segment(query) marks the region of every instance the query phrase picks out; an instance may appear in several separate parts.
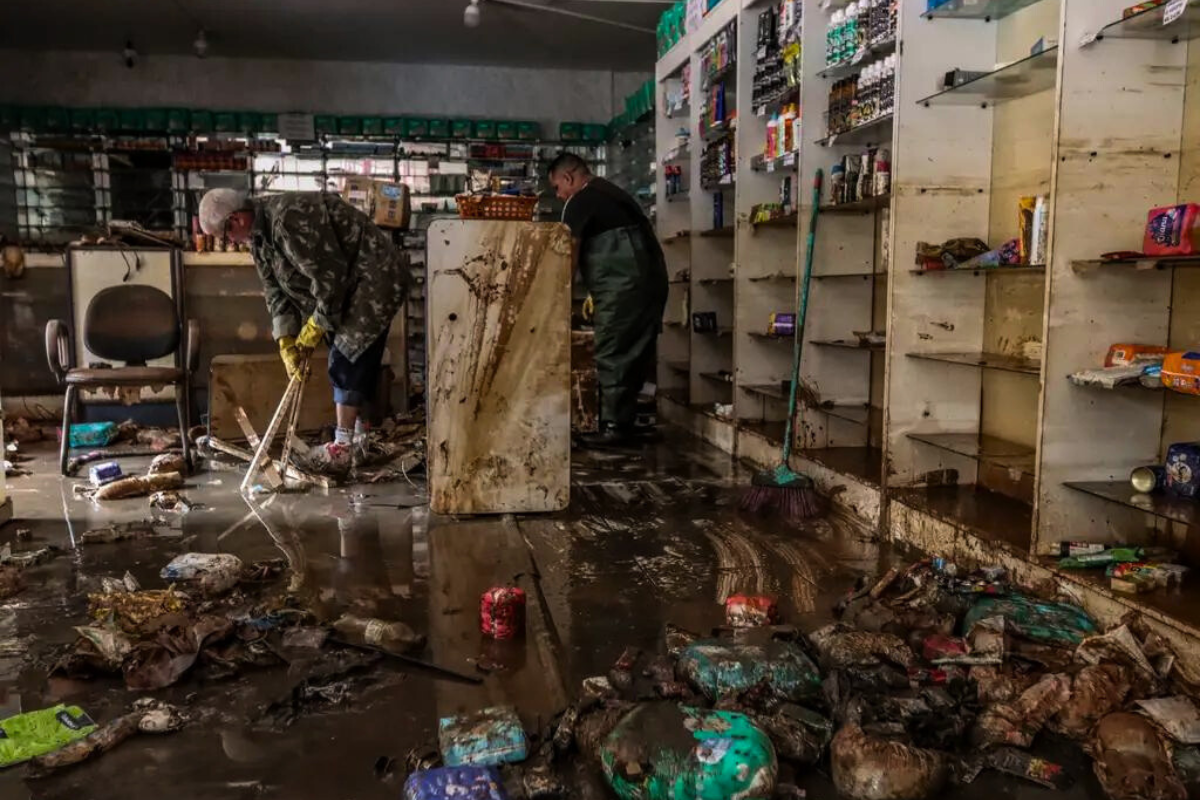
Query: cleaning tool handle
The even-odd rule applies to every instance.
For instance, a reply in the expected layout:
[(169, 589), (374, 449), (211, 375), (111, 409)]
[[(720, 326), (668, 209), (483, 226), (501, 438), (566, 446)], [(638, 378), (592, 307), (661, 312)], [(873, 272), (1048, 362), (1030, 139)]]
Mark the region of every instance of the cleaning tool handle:
[(804, 270), (801, 282), (797, 317), (794, 334), (793, 359), (787, 421), (782, 451), (782, 463), (787, 466), (792, 451), (794, 427), (796, 418), (798, 389), (802, 351), (811, 275), (814, 256), (815, 240), (823, 180), (823, 171), (818, 168), (814, 177), (810, 219), (806, 239), (806, 250)]

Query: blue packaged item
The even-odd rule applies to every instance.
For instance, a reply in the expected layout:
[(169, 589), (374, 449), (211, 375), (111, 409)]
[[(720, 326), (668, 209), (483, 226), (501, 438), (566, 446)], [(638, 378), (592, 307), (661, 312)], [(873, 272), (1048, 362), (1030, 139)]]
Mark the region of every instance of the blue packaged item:
[(1181, 497), (1194, 498), (1200, 493), (1200, 442), (1188, 442), (1169, 445), (1165, 464), (1166, 474), (1166, 487), (1169, 492)]
[(527, 756), (527, 739), (519, 718), (512, 707), (492, 707), (473, 713), (442, 718), (439, 722), (439, 745), (445, 764), (449, 766), (487, 766), (524, 761)]
[(492, 767), (463, 766), (459, 767), (444, 767), (417, 771), (409, 775), (405, 783), (404, 794), (405, 800), (508, 800), (498, 772)]
[(772, 641), (762, 645), (740, 644), (717, 640), (702, 640), (693, 643), (680, 654), (677, 668), (680, 675), (712, 701), (737, 695), (765, 681), (774, 696), (785, 700), (800, 701), (817, 696), (821, 693), (821, 677), (818, 668), (797, 645), (791, 642)]
[(93, 486), (101, 486), (121, 478), (123, 473), (118, 463), (113, 461), (96, 464), (92, 466), (89, 471), (90, 480)]
[(117, 434), (117, 424), (110, 422), (100, 422), (96, 423), (84, 423), (72, 424), (69, 429), (69, 446), (73, 448), (96, 447), (104, 447), (111, 443)]

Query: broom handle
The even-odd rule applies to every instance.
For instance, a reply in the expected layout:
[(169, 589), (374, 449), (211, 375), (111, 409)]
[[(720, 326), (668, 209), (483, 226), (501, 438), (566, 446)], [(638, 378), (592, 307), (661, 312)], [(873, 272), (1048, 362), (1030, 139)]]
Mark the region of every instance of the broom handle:
[(794, 336), (793, 359), (786, 428), (782, 451), (782, 463), (786, 466), (789, 462), (793, 446), (793, 437), (797, 406), (797, 400), (803, 341), (809, 295), (810, 280), (813, 263), (816, 232), (823, 179), (823, 171), (819, 168), (815, 174), (813, 186), (812, 205), (809, 225), (806, 238), (806, 250), (804, 270), (800, 287), (800, 292)]

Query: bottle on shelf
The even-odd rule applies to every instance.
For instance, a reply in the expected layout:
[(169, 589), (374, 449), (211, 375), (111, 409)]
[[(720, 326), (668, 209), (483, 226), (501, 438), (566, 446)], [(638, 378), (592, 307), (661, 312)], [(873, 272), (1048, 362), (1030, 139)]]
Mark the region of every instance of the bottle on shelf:
[(839, 62), (841, 58), (841, 35), (843, 19), (843, 10), (834, 10), (827, 28), (826, 39), (826, 65), (830, 66)]

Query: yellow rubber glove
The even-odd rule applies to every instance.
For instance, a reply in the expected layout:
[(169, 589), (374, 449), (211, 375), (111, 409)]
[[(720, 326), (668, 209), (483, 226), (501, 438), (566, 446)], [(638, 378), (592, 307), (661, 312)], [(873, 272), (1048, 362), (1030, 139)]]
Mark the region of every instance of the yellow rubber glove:
[(317, 324), (314, 318), (310, 317), (301, 330), (295, 341), (296, 347), (310, 353), (319, 345), (323, 343), (326, 331)]
[(303, 372), (307, 365), (307, 355), (298, 348), (294, 337), (283, 337), (278, 340), (280, 354), (289, 380), (294, 378)]
[(581, 309), (582, 316), (585, 321), (591, 321), (594, 316), (594, 302), (592, 297), (589, 293), (582, 305), (582, 311)]

